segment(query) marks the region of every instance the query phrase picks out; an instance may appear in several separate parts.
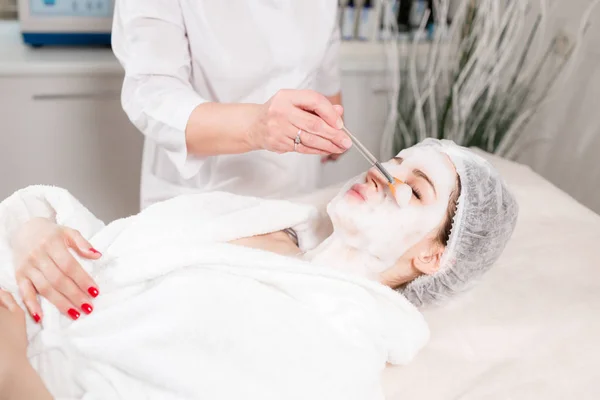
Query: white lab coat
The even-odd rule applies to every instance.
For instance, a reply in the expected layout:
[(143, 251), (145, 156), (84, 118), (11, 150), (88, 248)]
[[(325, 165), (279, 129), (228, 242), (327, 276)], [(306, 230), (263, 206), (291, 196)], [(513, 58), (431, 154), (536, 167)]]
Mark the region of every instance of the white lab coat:
[(327, 96), (340, 92), (338, 61), (340, 38), (336, 19), (337, 1), (330, 0), (117, 0), (115, 8), (113, 30), (113, 50), (126, 72), (122, 93), (122, 105), (129, 118), (145, 136), (142, 172), (141, 199), (142, 207), (185, 193), (220, 190), (245, 195), (273, 198), (293, 196), (313, 190), (317, 186), (320, 168), (319, 157), (291, 153), (280, 155), (261, 150), (240, 155), (198, 157), (187, 153), (184, 132), (190, 114), (195, 107), (206, 101), (225, 102), (264, 103), (280, 89), (314, 89)]

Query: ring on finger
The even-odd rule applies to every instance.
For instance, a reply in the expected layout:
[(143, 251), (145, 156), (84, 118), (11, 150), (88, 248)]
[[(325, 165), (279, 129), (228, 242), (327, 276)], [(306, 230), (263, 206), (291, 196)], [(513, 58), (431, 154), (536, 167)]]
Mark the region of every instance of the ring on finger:
[(296, 136), (294, 140), (294, 152), (298, 151), (297, 150), (297, 146), (302, 143), (301, 137), (302, 129), (299, 129)]

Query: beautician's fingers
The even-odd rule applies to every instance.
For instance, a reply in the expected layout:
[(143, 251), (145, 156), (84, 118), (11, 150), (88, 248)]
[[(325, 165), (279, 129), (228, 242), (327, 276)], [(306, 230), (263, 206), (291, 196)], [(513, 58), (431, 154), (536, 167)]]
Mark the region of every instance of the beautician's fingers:
[(49, 257), (40, 257), (37, 261), (37, 267), (39, 271), (41, 271), (45, 278), (50, 284), (52, 288), (66, 298), (72, 305), (76, 305), (75, 308), (83, 310), (86, 314), (90, 314), (93, 309), (90, 303), (88, 295), (76, 285), (74, 281), (62, 271), (60, 267)]
[(302, 132), (300, 134), (301, 144), (308, 148), (311, 148), (319, 151), (322, 153), (312, 153), (315, 154), (324, 154), (341, 153), (345, 151), (345, 150), (339, 148), (329, 141), (315, 134), (308, 132)]
[[(278, 154), (282, 154), (295, 151), (296, 152), (304, 154), (325, 156), (331, 153), (310, 147), (303, 144), (298, 144), (294, 149), (294, 144), (292, 139), (285, 137), (281, 138), (279, 143), (276, 144), (273, 151), (277, 152)], [(307, 133), (303, 135), (308, 135)]]
[(32, 268), (32, 269), (27, 270), (27, 276), (32, 283), (38, 293), (48, 300), (52, 304), (63, 314), (75, 320), (80, 317), (80, 313), (77, 309), (68, 299), (55, 289), (40, 270)]
[(305, 146), (304, 144), (299, 144), (296, 149), (296, 152), (304, 154), (313, 155), (317, 155), (326, 156), (330, 153), (324, 151)]
[(30, 315), (36, 323), (39, 323), (43, 317), (41, 307), (37, 298), (37, 294), (35, 289), (28, 277), (17, 277), (17, 282), (19, 289), (20, 294), (27, 309)]
[(285, 95), (289, 95), (294, 105), (308, 111), (315, 113), (331, 127), (335, 129), (341, 129), (343, 125), (343, 121), (331, 102), (323, 95), (313, 90), (294, 90), (292, 91), (283, 91)]
[[(325, 164), (329, 162), (333, 162), (337, 161), (342, 154), (329, 154), (327, 155), (323, 155), (321, 158), (321, 164)], [(343, 116), (344, 110), (343, 106), (335, 104), (334, 107), (340, 116)]]
[(334, 104), (333, 106), (336, 111), (340, 117), (343, 116), (344, 110), (343, 106), (338, 104)]
[[(94, 298), (98, 296), (99, 292), (97, 288), (98, 286), (91, 277), (75, 259), (67, 249), (63, 247), (53, 247), (48, 250), (48, 256), (61, 271), (77, 285), (78, 289), (78, 295), (76, 300), (69, 296), (68, 297), (73, 301), (77, 300), (82, 301), (87, 299), (85, 298)], [(72, 240), (77, 240), (87, 242), (82, 237), (78, 238), (79, 233), (75, 231), (72, 235), (74, 236)], [(91, 248), (90, 244), (80, 244), (77, 246), (87, 248)], [(100, 256), (98, 255), (94, 255), (94, 259)]]
[[(353, 144), (344, 132), (330, 127), (318, 116), (300, 109), (296, 109), (291, 112), (289, 117), (291, 122), (295, 129), (291, 137), (294, 139), (299, 128), (305, 133), (311, 134), (317, 136), (322, 139), (319, 143), (318, 147), (304, 143), (309, 147), (316, 148), (331, 153), (343, 153)], [(302, 140), (304, 140), (301, 133)]]
[[(287, 129), (285, 134), (279, 135), (278, 137), (271, 141), (270, 146), (271, 151), (277, 152), (278, 154), (282, 154), (290, 152), (296, 152), (306, 154), (325, 155), (330, 154), (330, 151), (312, 147), (306, 144), (308, 143), (319, 143), (326, 142), (325, 140), (315, 135), (303, 131), (300, 133), (301, 143), (296, 146), (294, 144), (296, 135), (298, 134), (298, 128), (290, 125)], [(329, 145), (335, 147), (330, 142)]]

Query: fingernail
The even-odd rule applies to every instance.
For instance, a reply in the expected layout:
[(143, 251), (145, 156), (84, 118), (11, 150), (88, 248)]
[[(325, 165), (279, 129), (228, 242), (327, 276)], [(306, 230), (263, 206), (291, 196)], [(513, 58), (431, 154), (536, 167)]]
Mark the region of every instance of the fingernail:
[(342, 119), (340, 118), (338, 118), (336, 123), (337, 129), (342, 129), (344, 125)]
[(345, 138), (344, 140), (343, 138), (342, 145), (347, 149), (348, 149), (352, 146), (352, 142), (351, 139), (347, 138)]
[(88, 288), (88, 293), (94, 298), (95, 298), (99, 295), (99, 291), (95, 287), (92, 287)]
[(73, 320), (77, 320), (80, 316), (80, 313), (76, 310), (72, 308), (68, 310), (69, 317), (70, 316)]
[(89, 304), (87, 303), (85, 303), (81, 305), (81, 309), (87, 314), (89, 314), (93, 311), (93, 307)]
[(89, 251), (95, 254), (102, 255), (100, 252), (93, 248), (90, 248)]
[(38, 323), (40, 322), (41, 318), (37, 313), (34, 313), (32, 316), (35, 322)]

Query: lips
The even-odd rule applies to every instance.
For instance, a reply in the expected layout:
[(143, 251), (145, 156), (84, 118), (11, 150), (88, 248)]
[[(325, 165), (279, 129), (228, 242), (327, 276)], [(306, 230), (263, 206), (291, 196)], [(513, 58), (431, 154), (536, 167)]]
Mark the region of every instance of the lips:
[(355, 184), (348, 190), (347, 194), (361, 201), (366, 202), (367, 198), (362, 188), (359, 184)]

